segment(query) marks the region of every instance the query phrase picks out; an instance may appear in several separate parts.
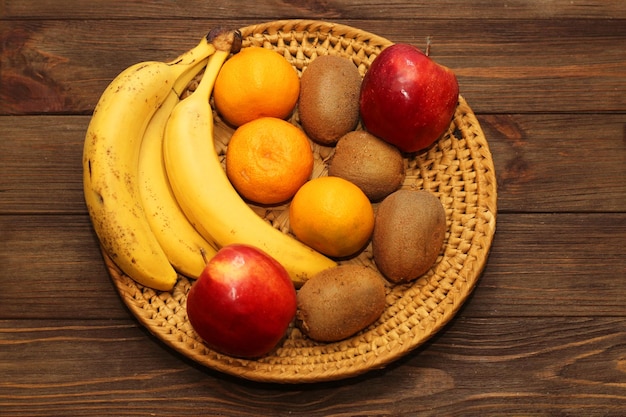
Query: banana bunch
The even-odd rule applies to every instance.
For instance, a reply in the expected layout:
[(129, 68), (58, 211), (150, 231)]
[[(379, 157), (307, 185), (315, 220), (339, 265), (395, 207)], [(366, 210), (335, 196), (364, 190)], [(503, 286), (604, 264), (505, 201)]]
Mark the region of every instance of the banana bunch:
[(161, 153), (164, 128), (170, 113), (190, 80), (202, 70), (208, 59), (216, 50), (215, 42), (216, 32), (212, 32), (194, 47), (170, 62), (151, 61), (138, 63), (126, 69), (114, 79), (104, 91), (96, 106), (86, 133), (83, 154), (83, 185), (86, 204), (96, 233), (105, 251), (124, 273), (143, 285), (160, 290), (171, 290), (177, 279), (177, 271), (197, 277), (204, 266), (200, 248), (210, 255), (216, 250), (196, 233), (180, 210), (167, 183)]
[(336, 265), (333, 261), (273, 227), (255, 213), (240, 196), (230, 182), (215, 151), (213, 115), (209, 99), (219, 71), (229, 54), (219, 50), (210, 58), (200, 83), (194, 92), (177, 105), (169, 118), (164, 135), (164, 157), (168, 178), (175, 196), (185, 214), (203, 237), (222, 246), (234, 243), (244, 243), (260, 248), (284, 266), (296, 287), (300, 287), (306, 280), (318, 272)]
[[(158, 290), (169, 291), (175, 284), (179, 273), (194, 278), (200, 275), (208, 259), (222, 246), (232, 243), (245, 243), (258, 247), (272, 256), (286, 268), (297, 288), (317, 272), (335, 266), (336, 263), (273, 227), (256, 214), (241, 198), (228, 179), (219, 161), (213, 138), (213, 115), (209, 100), (218, 73), (229, 54), (239, 49), (241, 40), (239, 32), (215, 28), (199, 44), (170, 62), (149, 61), (131, 66), (116, 77), (105, 90), (97, 104), (87, 130), (83, 153), (83, 181), (85, 200), (94, 229), (105, 251), (125, 274), (141, 284)], [(181, 101), (180, 97), (187, 84), (204, 69), (201, 81), (193, 93)]]

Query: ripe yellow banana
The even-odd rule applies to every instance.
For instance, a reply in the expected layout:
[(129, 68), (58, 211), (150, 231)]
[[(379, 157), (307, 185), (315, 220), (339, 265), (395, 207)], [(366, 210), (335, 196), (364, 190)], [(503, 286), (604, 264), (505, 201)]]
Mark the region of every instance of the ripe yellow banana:
[(196, 228), (206, 239), (217, 242), (221, 246), (233, 243), (245, 243), (258, 247), (273, 257), (285, 267), (296, 287), (301, 286), (305, 281), (318, 272), (336, 265), (335, 262), (273, 227), (256, 214), (240, 197), (229, 181), (216, 153), (213, 135), (213, 116), (209, 102), (209, 98), (219, 71), (229, 53), (218, 49), (210, 58), (203, 77), (197, 89), (175, 107), (167, 124), (164, 140), (164, 151), (167, 174), (174, 193), (181, 207)]
[(215, 48), (206, 37), (195, 47), (170, 62), (149, 61), (131, 66), (115, 78), (105, 90), (96, 106), (86, 134), (83, 153), (83, 184), (86, 203), (95, 231), (105, 251), (126, 274), (141, 284), (160, 290), (171, 290), (177, 279), (177, 275), (155, 237), (149, 225), (141, 202), (137, 180), (137, 167), (141, 142), (149, 120), (165, 99), (179, 77), (214, 52)]
[[(139, 189), (143, 207), (147, 215), (148, 222), (157, 240), (170, 262), (178, 272), (192, 278), (197, 278), (203, 270), (206, 264), (204, 257), (210, 258), (216, 253), (215, 248), (200, 235), (186, 217), (175, 198), (168, 181), (163, 158), (163, 137), (166, 125), (171, 113), (176, 105), (180, 100), (176, 91), (182, 91), (206, 64), (207, 60), (203, 60), (192, 69), (180, 77), (161, 106), (152, 117), (145, 131), (139, 156), (138, 175)], [(201, 248), (205, 253), (203, 257)]]

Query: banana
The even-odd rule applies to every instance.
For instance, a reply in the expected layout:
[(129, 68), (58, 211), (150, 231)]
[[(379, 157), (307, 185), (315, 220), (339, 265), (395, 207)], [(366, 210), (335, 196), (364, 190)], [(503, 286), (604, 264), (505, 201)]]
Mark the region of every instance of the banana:
[(95, 108), (87, 130), (83, 152), (83, 183), (85, 200), (94, 229), (105, 251), (124, 273), (141, 284), (159, 290), (171, 290), (177, 279), (177, 274), (151, 230), (141, 202), (137, 180), (137, 167), (141, 142), (149, 120), (163, 102), (179, 77), (216, 50), (206, 36), (198, 45), (170, 62), (149, 61), (132, 65), (116, 77), (104, 91)]
[(141, 200), (151, 229), (170, 262), (179, 273), (195, 279), (200, 275), (206, 264), (201, 251), (204, 250), (206, 258), (210, 258), (216, 253), (215, 248), (200, 235), (186, 217), (175, 198), (168, 181), (163, 158), (163, 137), (166, 125), (171, 113), (176, 105), (180, 100), (176, 91), (182, 91), (206, 64), (207, 60), (203, 60), (192, 69), (179, 78), (161, 106), (152, 117), (145, 131), (139, 155), (138, 172), (138, 181)]
[(273, 257), (286, 268), (296, 288), (300, 287), (306, 280), (322, 270), (336, 266), (335, 262), (273, 227), (256, 214), (239, 195), (229, 181), (216, 153), (213, 134), (213, 116), (209, 100), (218, 73), (229, 53), (219, 49), (210, 58), (199, 86), (191, 95), (180, 101), (173, 111), (167, 124), (164, 139), (164, 153), (167, 174), (175, 196), (183, 210), (199, 232), (208, 240), (217, 242), (221, 246), (233, 243), (243, 243), (258, 247)]

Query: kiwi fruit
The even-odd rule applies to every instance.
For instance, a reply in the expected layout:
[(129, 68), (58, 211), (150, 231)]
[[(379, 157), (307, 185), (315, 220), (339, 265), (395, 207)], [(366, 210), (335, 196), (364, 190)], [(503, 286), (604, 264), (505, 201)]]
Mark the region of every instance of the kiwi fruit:
[(303, 284), (297, 294), (298, 307), (295, 324), (305, 335), (314, 340), (322, 342), (334, 342), (350, 337), (374, 322), (381, 316), (386, 304), (386, 296), (384, 278), (375, 270), (362, 265), (352, 264), (342, 264), (316, 274)]
[(404, 159), (399, 149), (366, 131), (359, 130), (349, 132), (340, 138), (336, 145), (335, 151), (329, 164), (329, 175), (341, 177), (357, 185), (373, 203), (379, 201), (391, 193), (399, 189), (405, 178), (405, 170)]
[(372, 249), (375, 264), (381, 273), (390, 281), (394, 283), (402, 283), (415, 280), (429, 270), (436, 260), (441, 251), (445, 236), (446, 228), (446, 213), (439, 199), (433, 194), (427, 191), (402, 189), (392, 193), (379, 204), (372, 239)]
[(298, 109), (300, 124), (309, 137), (313, 140), (323, 145), (334, 145), (341, 136), (357, 127), (359, 116), (359, 102), (360, 88), (362, 79), (357, 67), (347, 58), (331, 55), (322, 55), (313, 60), (303, 72), (301, 78)]

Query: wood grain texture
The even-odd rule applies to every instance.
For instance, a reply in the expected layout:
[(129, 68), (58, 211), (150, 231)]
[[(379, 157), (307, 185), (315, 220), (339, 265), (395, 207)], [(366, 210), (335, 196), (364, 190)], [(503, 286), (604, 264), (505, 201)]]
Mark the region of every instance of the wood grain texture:
[[(623, 382), (626, 330), (624, 320), (613, 318), (534, 318), (466, 319), (450, 324), (431, 342), (388, 367), (358, 378), (332, 383), (289, 386), (244, 382), (196, 366), (166, 348), (131, 322), (122, 320), (90, 321), (22, 320), (17, 323), (0, 321), (0, 342), (3, 354), (0, 358), (3, 379), (0, 383), (0, 408), (10, 415), (98, 415), (102, 416), (139, 415), (169, 416), (174, 415), (284, 416), (403, 415), (447, 416), (528, 414), (532, 403), (532, 415), (577, 415), (596, 416), (619, 415), (626, 400)], [(24, 362), (37, 371), (37, 377), (23, 371)]]
[(0, 130), (9, 140), (0, 140), (0, 187), (2, 194), (1, 214), (12, 213), (87, 213), (83, 197), (82, 176), (82, 150), (89, 117), (68, 116), (64, 117), (33, 116), (31, 117), (0, 117)]
[[(626, 123), (623, 115), (558, 114), (505, 115), (499, 114), (479, 115), (478, 119), (488, 140), (496, 171), (498, 186), (498, 207), (501, 212), (626, 212)], [(89, 117), (71, 116), (46, 117), (42, 116), (0, 116), (0, 131), (11, 137), (12, 141), (0, 141), (0, 187), (3, 198), (0, 214), (53, 213), (86, 213), (82, 188), (82, 147)]]
[[(260, 0), (250, 8), (229, 0), (147, 1), (0, 0), (0, 341), (0, 415), (15, 416), (336, 416), (626, 416), (626, 103), (626, 3), (621, 1), (515, 0), (505, 2), (448, 0), (437, 2), (386, 1), (292, 1)], [(107, 273), (83, 201), (81, 171), (82, 144), (89, 117), (103, 89), (122, 69), (141, 60), (174, 58), (220, 22), (235, 27), (283, 18), (323, 19), (362, 28), (393, 40), (423, 47), (429, 35), (432, 39), (432, 57), (456, 71), (463, 95), (476, 114), (491, 147), (498, 181), (498, 212), (496, 233), (488, 261), (477, 287), (454, 319), (429, 342), (389, 366), (346, 381), (306, 385), (271, 385), (241, 380), (201, 367), (165, 346), (138, 323), (121, 301)]]
[(445, 17), (456, 19), (474, 19), (493, 18), (510, 20), (527, 18), (538, 19), (547, 19), (561, 17), (592, 19), (608, 19), (626, 15), (626, 5), (619, 1), (598, 1), (574, 2), (567, 0), (534, 0), (522, 1), (518, 0), (500, 3), (484, 0), (466, 2), (455, 0), (446, 0), (437, 2), (437, 8), (426, 2), (409, 2), (401, 0), (390, 0), (383, 2), (372, 0), (362, 0), (358, 2), (336, 0), (324, 1), (282, 0), (267, 0), (255, 1), (253, 7), (241, 7), (241, 3), (236, 3), (226, 0), (217, 0), (210, 2), (199, 0), (181, 0), (171, 1), (164, 4), (147, 0), (129, 2), (122, 0), (99, 2), (97, 8), (92, 4), (67, 0), (0, 0), (0, 10), (4, 10), (5, 17), (13, 19), (131, 19), (162, 18), (166, 15), (169, 19), (192, 18), (205, 16), (217, 19), (259, 19), (275, 20), (283, 18), (347, 18), (358, 19), (404, 20), (408, 18), (441, 18), (443, 12)]
[(78, 311), (83, 319), (104, 318), (129, 318), (129, 313), (125, 309), (114, 288), (100, 254), (97, 239), (87, 216), (58, 216), (52, 215), (30, 216), (0, 216), (0, 228), (3, 237), (0, 241), (0, 269), (4, 288), (0, 293), (0, 303), (3, 307), (0, 318), (75, 318)]
[[(625, 81), (626, 63), (623, 59), (623, 41), (626, 36), (626, 21), (621, 19), (597, 20), (552, 19), (548, 20), (493, 20), (410, 19), (403, 25), (393, 25), (377, 20), (337, 20), (337, 22), (359, 27), (397, 42), (406, 42), (424, 48), (428, 37), (432, 37), (431, 56), (457, 73), (461, 91), (476, 113), (584, 112), (589, 113), (609, 112), (626, 108)], [(1, 41), (5, 47), (0, 68), (1, 93), (0, 114), (38, 114), (43, 113), (90, 114), (98, 98), (110, 80), (122, 70), (138, 60), (171, 59), (194, 45), (216, 22), (212, 20), (177, 20), (162, 22), (145, 19), (129, 24), (127, 20), (21, 20), (5, 22)], [(252, 20), (218, 22), (238, 28), (256, 22)], [(115, 42), (103, 41), (103, 32)]]
[[(485, 271), (469, 301), (464, 305), (461, 315), (472, 317), (543, 316), (626, 316), (626, 282), (623, 278), (626, 271), (623, 242), (626, 232), (626, 213), (585, 213), (505, 214), (499, 215), (496, 234)], [(124, 318), (130, 315), (118, 298), (101, 258), (97, 241), (87, 215), (21, 215), (17, 216), (0, 216), (0, 229), (7, 238), (0, 242), (0, 264), (5, 282), (0, 293), (1, 318), (46, 318), (49, 311), (54, 311), (54, 317), (72, 319), (79, 310), (83, 318)]]
[(494, 114), (479, 116), (481, 126), (488, 140), (494, 161), (498, 185), (498, 207), (501, 212), (624, 212), (626, 207), (626, 120), (623, 114), (572, 114), (552, 113), (537, 115), (512, 115)]

